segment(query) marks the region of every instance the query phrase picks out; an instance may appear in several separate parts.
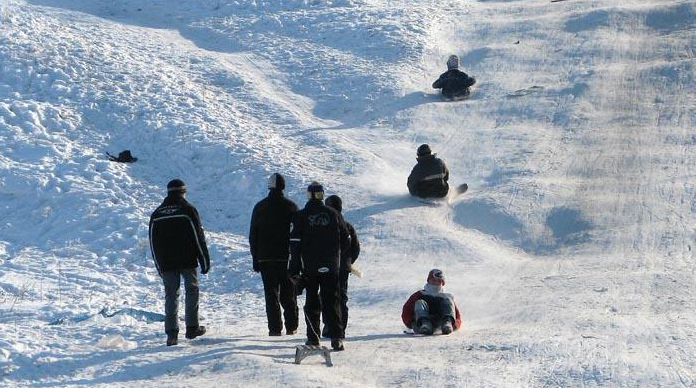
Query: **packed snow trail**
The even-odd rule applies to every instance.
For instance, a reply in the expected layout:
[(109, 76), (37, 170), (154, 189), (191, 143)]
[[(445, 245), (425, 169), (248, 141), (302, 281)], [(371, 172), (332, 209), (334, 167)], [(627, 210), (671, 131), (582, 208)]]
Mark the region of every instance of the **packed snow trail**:
[[(454, 386), (459, 387), (694, 386), (694, 279), (693, 275), (694, 191), (692, 182), (695, 112), (694, 52), (696, 5), (687, 1), (568, 2), (528, 1), (259, 1), (122, 1), (15, 0), (0, 2), (0, 323), (0, 384), (7, 386), (301, 386)], [(344, 199), (345, 216), (357, 229), (364, 250), (358, 263), (366, 277), (351, 280), (346, 351), (332, 355), (335, 367), (325, 368), (320, 358), (293, 365), (294, 348), (304, 336), (267, 338), (260, 277), (252, 272), (246, 236), (251, 208), (265, 193), (266, 176), (277, 170), (287, 176), (288, 197), (303, 205), (306, 184), (315, 178)], [(162, 324), (146, 317), (163, 311), (162, 286), (149, 256), (146, 219), (162, 198), (164, 184), (174, 176), (186, 181), (209, 238), (213, 269), (202, 281), (201, 319), (210, 331), (205, 337), (166, 349)], [(421, 338), (402, 335), (400, 306), (434, 266), (442, 269), (463, 313), (463, 330), (446, 337)], [(469, 182), (469, 192), (448, 206), (429, 206), (408, 197), (405, 185), (418, 145), (425, 141), (447, 162), (453, 183)], [(460, 55), (463, 70), (479, 80), (469, 101), (442, 103), (430, 86), (452, 53)], [(139, 161), (131, 166), (108, 162), (102, 155), (130, 148)], [(99, 314), (105, 307), (112, 311), (130, 307), (145, 314)]]

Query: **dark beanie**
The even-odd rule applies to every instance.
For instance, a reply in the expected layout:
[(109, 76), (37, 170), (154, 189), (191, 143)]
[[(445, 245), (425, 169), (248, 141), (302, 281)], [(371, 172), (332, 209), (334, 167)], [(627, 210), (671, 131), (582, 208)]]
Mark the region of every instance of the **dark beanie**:
[(325, 199), (325, 205), (330, 207), (336, 210), (340, 213), (342, 210), (342, 201), (340, 197), (336, 195), (331, 195)]
[(308, 199), (317, 199), (321, 200), (323, 199), (324, 191), (323, 186), (319, 183), (315, 181), (311, 182), (307, 189), (307, 195)]
[(170, 192), (178, 192), (185, 193), (186, 191), (186, 186), (184, 182), (179, 179), (175, 179), (170, 181), (167, 185), (167, 191)]
[(431, 150), (428, 144), (423, 144), (419, 146), (417, 150), (417, 156), (424, 156), (429, 155), (431, 154)]
[(285, 182), (284, 178), (281, 174), (277, 173), (273, 173), (269, 178), (268, 183), (268, 189), (273, 189), (284, 190), (285, 188)]

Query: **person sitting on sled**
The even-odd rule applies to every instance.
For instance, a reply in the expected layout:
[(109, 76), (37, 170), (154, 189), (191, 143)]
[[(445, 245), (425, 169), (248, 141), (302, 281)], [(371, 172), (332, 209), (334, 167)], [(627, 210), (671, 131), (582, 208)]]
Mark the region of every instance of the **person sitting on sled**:
[(438, 269), (433, 269), (428, 273), (427, 282), (423, 289), (413, 293), (404, 305), (402, 311), (402, 320), (407, 327), (413, 329), (415, 333), (429, 335), (433, 334), (436, 328), (440, 328), (442, 333), (446, 335), (451, 333), (461, 327), (461, 315), (452, 295), (444, 292), (443, 288), (445, 283), (444, 273)]
[(448, 70), (444, 73), (433, 83), (432, 87), (436, 89), (442, 89), (442, 96), (447, 99), (452, 99), (456, 100), (466, 98), (470, 93), (470, 87), (476, 83), (476, 80), (465, 73), (459, 70), (460, 62), (458, 55), (451, 55), (448, 59), (447, 64)]
[(449, 172), (444, 162), (433, 154), (428, 144), (423, 144), (417, 148), (417, 158), (418, 163), (414, 166), (407, 180), (407, 186), (411, 195), (423, 198), (441, 198), (447, 196), (449, 189), (448, 181), (449, 177)]

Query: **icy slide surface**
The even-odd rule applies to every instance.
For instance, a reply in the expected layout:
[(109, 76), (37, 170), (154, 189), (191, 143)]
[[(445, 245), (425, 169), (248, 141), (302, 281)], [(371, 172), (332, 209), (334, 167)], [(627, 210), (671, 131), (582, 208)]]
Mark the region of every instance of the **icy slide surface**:
[[(696, 137), (695, 2), (672, 0), (464, 1), (354, 0), (0, 0), (0, 387), (124, 386), (461, 387), (691, 387), (696, 385), (694, 271)], [(306, 184), (315, 179), (343, 198), (345, 216), (357, 229), (364, 250), (358, 262), (366, 277), (350, 279), (350, 316), (345, 352), (333, 353), (334, 368), (324, 367), (320, 358), (293, 365), (294, 346), (304, 342), (304, 323), (296, 336), (268, 337), (260, 276), (252, 272), (247, 237), (251, 208), (266, 192), (266, 176), (277, 171), (286, 174), (288, 196), (302, 206)], [(213, 260), (210, 275), (201, 277), (201, 321), (209, 328), (205, 337), (167, 349), (159, 315), (163, 312), (163, 288), (149, 255), (147, 219), (164, 195), (163, 185), (175, 176), (184, 180), (202, 218)], [(449, 336), (422, 338), (403, 335), (399, 309), (409, 294), (423, 285), (428, 269), (441, 268), (463, 314), (463, 329)], [(452, 183), (468, 182), (470, 189), (462, 198), (440, 207), (410, 199), (405, 186), (419, 144), (426, 142), (448, 163)], [(443, 103), (430, 86), (452, 53), (460, 55), (463, 70), (479, 80), (469, 101)], [(140, 160), (131, 166), (108, 162), (103, 154), (128, 149)]]

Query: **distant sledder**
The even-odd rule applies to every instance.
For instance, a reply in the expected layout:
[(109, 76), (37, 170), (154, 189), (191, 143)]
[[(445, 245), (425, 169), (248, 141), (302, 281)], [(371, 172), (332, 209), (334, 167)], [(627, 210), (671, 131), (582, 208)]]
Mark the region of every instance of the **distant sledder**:
[(440, 75), (440, 77), (433, 83), (432, 87), (436, 89), (442, 89), (441, 91), (443, 99), (450, 101), (457, 101), (467, 98), (470, 94), (470, 87), (476, 83), (476, 80), (465, 73), (459, 70), (460, 62), (458, 55), (451, 55), (448, 59), (447, 63), (448, 71)]
[(414, 333), (428, 335), (434, 334), (435, 330), (439, 328), (442, 334), (449, 334), (461, 327), (461, 315), (452, 295), (444, 292), (445, 277), (442, 271), (438, 269), (434, 269), (429, 272), (426, 283), (423, 289), (412, 294), (402, 308), (402, 321), (408, 328), (412, 329)]
[[(414, 166), (408, 178), (407, 183), (408, 188), (411, 195), (422, 198), (443, 198), (447, 196), (449, 192), (449, 186), (448, 182), (449, 176), (449, 172), (444, 162), (433, 154), (428, 144), (423, 144), (417, 148), (417, 159), (418, 163)], [(469, 186), (465, 183), (456, 188), (456, 194), (460, 194), (466, 191)]]

